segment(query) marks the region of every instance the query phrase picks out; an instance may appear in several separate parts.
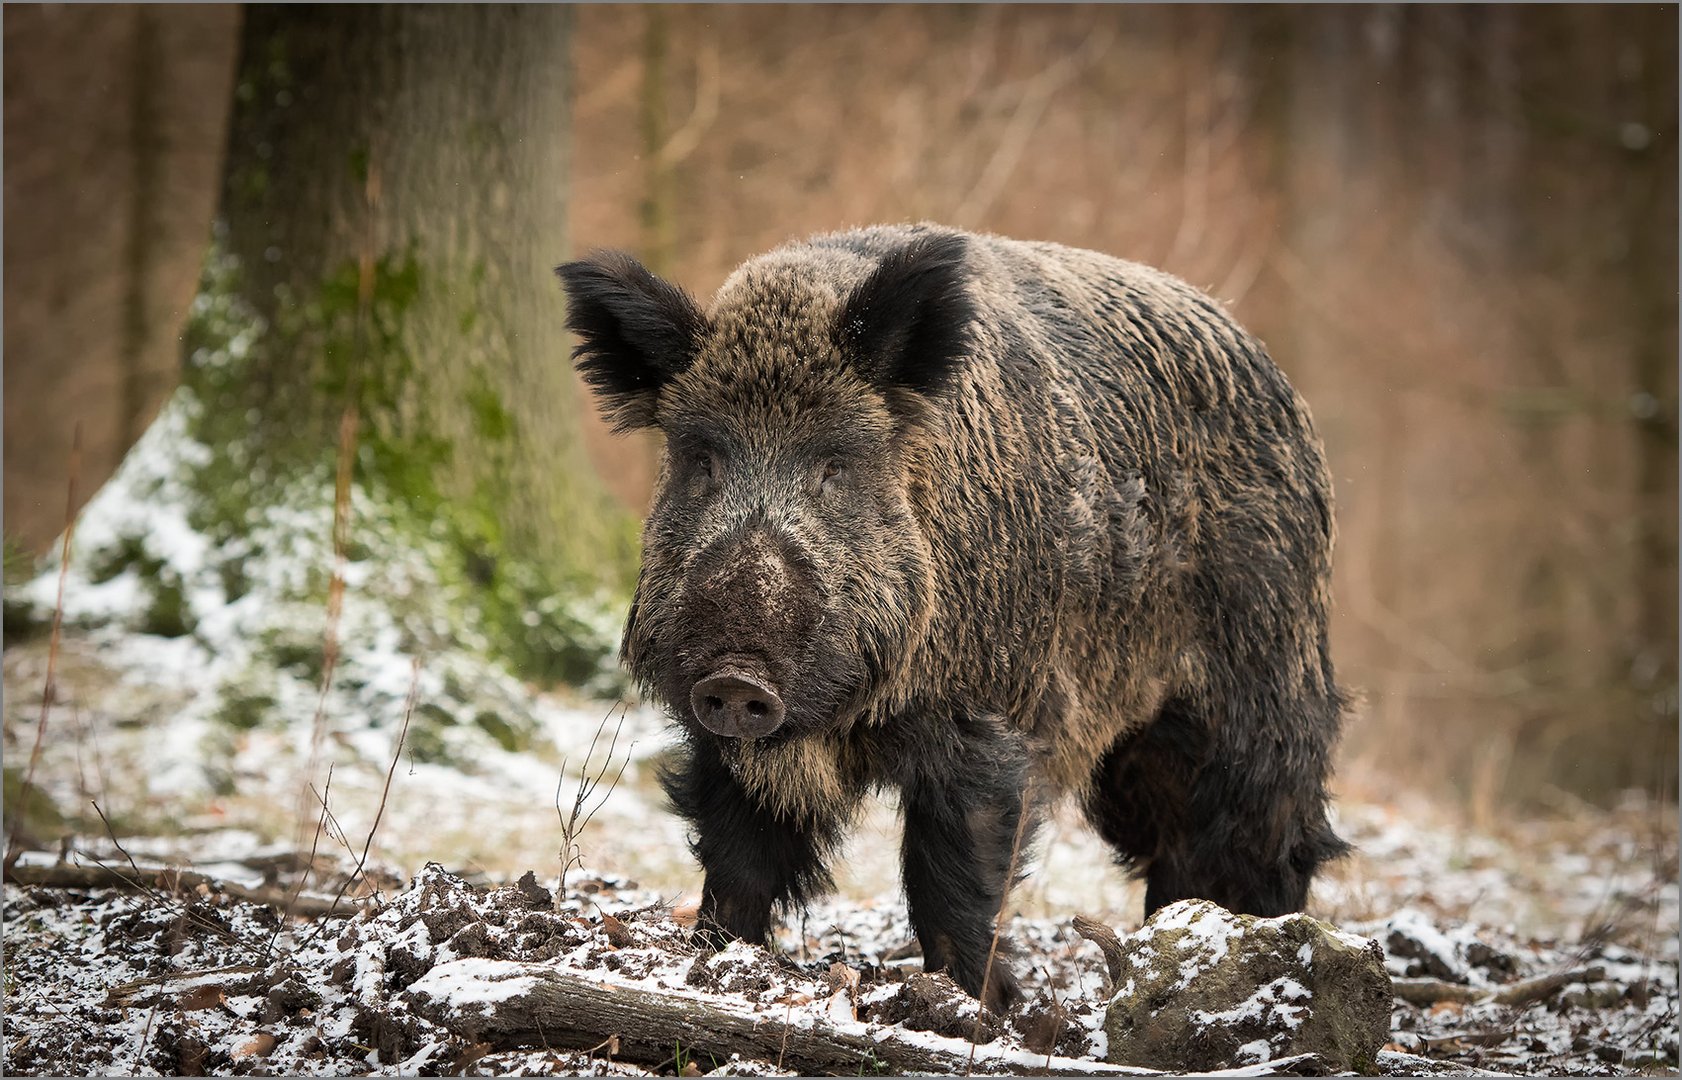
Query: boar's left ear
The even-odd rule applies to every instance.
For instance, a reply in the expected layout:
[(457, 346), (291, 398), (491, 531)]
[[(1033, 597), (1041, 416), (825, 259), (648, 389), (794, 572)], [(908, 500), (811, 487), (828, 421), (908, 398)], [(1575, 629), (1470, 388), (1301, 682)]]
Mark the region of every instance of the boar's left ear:
[(580, 340), (573, 353), (576, 368), (598, 397), (604, 414), (620, 432), (654, 425), (658, 392), (667, 381), (689, 367), (708, 322), (687, 292), (651, 273), (629, 254), (609, 250), (555, 268), (568, 296), (567, 326)]
[(893, 404), (899, 390), (932, 397), (950, 386), (960, 371), (971, 344), (971, 331), (978, 311), (965, 285), (968, 274), (963, 263), (967, 244), (962, 236), (947, 235), (922, 238), (891, 254), (843, 302), (833, 330), (842, 351), (869, 381), (885, 391)]

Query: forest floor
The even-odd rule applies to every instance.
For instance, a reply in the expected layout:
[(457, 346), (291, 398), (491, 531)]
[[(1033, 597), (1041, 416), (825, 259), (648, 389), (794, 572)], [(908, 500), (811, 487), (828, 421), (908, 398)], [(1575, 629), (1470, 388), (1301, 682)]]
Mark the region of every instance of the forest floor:
[[(149, 684), (112, 678), (109, 642), (71, 632), (60, 649), (59, 694), (33, 781), (49, 811), (30, 817), (21, 859), (4, 889), (5, 1009), (4, 1073), (436, 1074), (883, 1072), (943, 1061), (954, 1071), (1033, 1073), (1101, 1063), (1106, 979), (1101, 953), (1069, 926), (1079, 912), (1128, 932), (1139, 924), (1142, 894), (1066, 807), (1027, 856), (1030, 876), (1012, 896), (1006, 927), (1029, 1000), (969, 1056), (975, 1008), (945, 982), (912, 979), (921, 962), (897, 889), (895, 808), (871, 803), (839, 863), (837, 895), (781, 928), (775, 952), (739, 947), (707, 959), (686, 944), (698, 882), (680, 824), (663, 807), (652, 773), (671, 743), (650, 711), (546, 699), (543, 744), (516, 752), (481, 746), (468, 765), (417, 761), (398, 751), (399, 731), (328, 732), (321, 759), (336, 762), (324, 798), (300, 809), (296, 795), (310, 740), (294, 730), (242, 730), (204, 776), (204, 732), (124, 719)], [(1396, 1003), (1383, 1073), (1672, 1074), (1678, 1064), (1677, 809), (1632, 794), (1617, 808), (1471, 826), (1423, 798), (1345, 795), (1336, 806), (1336, 826), (1357, 850), (1317, 882), (1309, 913), (1382, 943), (1393, 978), (1435, 980), (1445, 998)], [(610, 1005), (604, 1018), (564, 996), (529, 1030), (498, 1028), (494, 1016), (534, 995), (531, 969), (677, 1007), (676, 1020)], [(28, 760), (40, 714), (46, 647), (37, 640), (6, 651), (7, 772)], [(1530, 977), (1577, 972), (1542, 998), (1511, 1005), (1481, 999)], [(1316, 1061), (1252, 1064), (1249, 1071), (1317, 1071)], [(574, 802), (592, 819), (565, 839)], [(758, 1036), (718, 1028), (734, 1016)], [(562, 849), (576, 855), (561, 888)]]

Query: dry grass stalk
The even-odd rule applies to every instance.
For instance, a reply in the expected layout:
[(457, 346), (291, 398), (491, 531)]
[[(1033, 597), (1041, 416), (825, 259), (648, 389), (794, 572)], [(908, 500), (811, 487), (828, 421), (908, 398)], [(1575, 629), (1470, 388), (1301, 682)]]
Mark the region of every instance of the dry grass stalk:
[[(421, 660), (417, 657), (412, 660), (412, 682), (405, 704), (403, 719), (382, 790), (382, 795), (359, 857), (352, 872), (341, 885), (330, 904), (330, 909), (336, 908), (353, 882), (364, 877), (364, 871), (374, 838), (381, 823), (387, 805), (396, 767), (400, 758), (419, 693), (421, 672)], [(319, 922), (307, 940), (315, 940), (327, 923)]]
[[(316, 793), (312, 785), (311, 790), (321, 807), (326, 824), (326, 832), (330, 839), (335, 839), (345, 852), (349, 862), (354, 863), (356, 859), (356, 853), (349, 843), (348, 834), (330, 808), (327, 796), (329, 792)], [(329, 789), (331, 780), (331, 768), (330, 766), (328, 781)]]
[[(339, 654), (339, 630), (344, 598), (352, 480), (358, 418), (358, 411), (353, 399), (346, 407), (341, 418), (335, 491), (333, 536), (334, 552), (334, 569), (330, 580), (323, 648), (323, 667), (317, 705), (312, 721), (311, 747), (302, 788), (299, 793), (297, 848), (301, 848), (307, 821), (305, 813), (326, 739), (328, 702)], [(301, 891), (313, 867), (313, 861), (304, 868), (296, 889)], [(312, 851), (318, 843), (323, 819), (318, 815)]]
[[(282, 916), (269, 939), (268, 947), (271, 951), (282, 930), (289, 924), (310, 873), (314, 867), (320, 839), (329, 813), (328, 804), (332, 779), (333, 768), (330, 762), (324, 791), (320, 797), (322, 809), (313, 838), (308, 858), (299, 873), (296, 883), (288, 893)], [(314, 794), (314, 786), (310, 783), (309, 790)]]
[(74, 427), (68, 468), (65, 525), (61, 550), (61, 559), (43, 695), (35, 737), (23, 783), (13, 809), (13, 821), (8, 835), (4, 866), (8, 871), (22, 854), (17, 844), (18, 832), (26, 816), (34, 778), (42, 750), (48, 718), (56, 693), (56, 668), (60, 648), (65, 589), (76, 519), (76, 487), (81, 461), (82, 425), (78, 420)]
[[(316, 711), (312, 721), (311, 748), (298, 807), (299, 836), (296, 846), (302, 848), (302, 834), (307, 822), (305, 811), (325, 742), (327, 722), (326, 708), (339, 654), (339, 626), (342, 615), (350, 522), (350, 509), (359, 418), (359, 386), (354, 376), (341, 417), (336, 465), (333, 531), (334, 567), (329, 586), (327, 623), (324, 634), (322, 678)], [(357, 362), (366, 357), (366, 336), (375, 282), (375, 225), (381, 190), (378, 167), (369, 163), (364, 193), (367, 212), (364, 236), (358, 260), (358, 291), (354, 335)], [(300, 890), (312, 867), (306, 867), (298, 886)], [(321, 827), (318, 817), (316, 843)]]

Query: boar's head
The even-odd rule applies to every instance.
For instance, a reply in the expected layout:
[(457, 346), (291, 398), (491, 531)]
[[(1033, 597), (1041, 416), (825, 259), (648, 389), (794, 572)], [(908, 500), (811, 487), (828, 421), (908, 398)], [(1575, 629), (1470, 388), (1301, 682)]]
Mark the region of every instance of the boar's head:
[(916, 459), (932, 435), (930, 421), (957, 380), (970, 345), (976, 312), (967, 289), (963, 238), (933, 234), (877, 259), (836, 248), (788, 248), (745, 264), (722, 287), (710, 312), (623, 253), (603, 253), (557, 268), (568, 294), (577, 368), (619, 430), (655, 426), (665, 435), (659, 479), (643, 535), (643, 563), (621, 653), (644, 692), (668, 705), (680, 720), (723, 736), (784, 738), (846, 725), (890, 696), (929, 621), (933, 594), (930, 543), (911, 496), (912, 484), (929, 484)]

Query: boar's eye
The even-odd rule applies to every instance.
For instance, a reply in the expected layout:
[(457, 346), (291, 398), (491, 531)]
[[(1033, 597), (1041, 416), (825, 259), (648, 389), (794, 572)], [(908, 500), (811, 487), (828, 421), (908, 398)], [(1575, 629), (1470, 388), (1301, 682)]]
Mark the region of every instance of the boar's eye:
[(820, 490), (827, 492), (832, 489), (834, 483), (844, 472), (844, 466), (842, 462), (834, 458), (825, 462), (821, 471)]
[(711, 451), (699, 451), (693, 455), (693, 466), (698, 473), (710, 480), (714, 477), (716, 469), (715, 457)]

